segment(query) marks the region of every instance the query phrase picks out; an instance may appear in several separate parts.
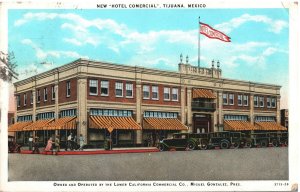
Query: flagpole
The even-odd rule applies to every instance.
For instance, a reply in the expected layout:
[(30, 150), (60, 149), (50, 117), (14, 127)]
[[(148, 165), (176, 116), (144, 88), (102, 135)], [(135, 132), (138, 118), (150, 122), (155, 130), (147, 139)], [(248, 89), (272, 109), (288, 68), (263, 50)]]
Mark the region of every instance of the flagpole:
[(201, 28), (200, 23), (200, 17), (199, 15), (198, 28), (198, 68), (200, 68), (200, 26)]

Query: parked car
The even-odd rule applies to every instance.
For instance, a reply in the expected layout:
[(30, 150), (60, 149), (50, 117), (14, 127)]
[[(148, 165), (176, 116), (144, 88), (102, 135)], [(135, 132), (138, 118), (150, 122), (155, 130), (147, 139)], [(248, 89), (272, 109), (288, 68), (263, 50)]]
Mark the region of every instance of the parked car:
[(162, 151), (168, 150), (172, 148), (179, 149), (185, 149), (194, 150), (197, 146), (197, 139), (193, 137), (192, 138), (192, 134), (186, 133), (175, 133), (177, 134), (173, 134), (173, 138), (165, 139), (164, 139), (159, 143), (158, 148), (161, 152)]

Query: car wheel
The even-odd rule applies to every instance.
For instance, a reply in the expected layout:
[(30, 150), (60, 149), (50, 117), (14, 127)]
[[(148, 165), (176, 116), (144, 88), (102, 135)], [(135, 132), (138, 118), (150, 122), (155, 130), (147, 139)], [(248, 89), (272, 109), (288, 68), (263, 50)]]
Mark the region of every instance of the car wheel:
[(246, 142), (244, 146), (246, 148), (251, 148), (251, 143), (250, 142)]
[(268, 144), (266, 140), (262, 140), (261, 142), (260, 140), (260, 146), (264, 148), (267, 147), (267, 143)]
[(279, 147), (279, 142), (277, 140), (273, 140), (272, 143), (273, 146), (275, 147)]
[(165, 145), (161, 144), (160, 143), (158, 147), (159, 151), (165, 151), (166, 149)]
[(240, 148), (239, 147), (240, 145), (237, 141), (236, 143), (232, 143), (234, 144), (232, 145), (234, 149)]
[(227, 141), (222, 141), (220, 144), (221, 149), (228, 149), (229, 147), (229, 142)]
[(196, 148), (196, 144), (193, 142), (189, 142), (187, 146), (188, 149), (190, 150), (194, 150)]
[(202, 142), (199, 147), (201, 150), (207, 150), (208, 148), (208, 144), (206, 142)]

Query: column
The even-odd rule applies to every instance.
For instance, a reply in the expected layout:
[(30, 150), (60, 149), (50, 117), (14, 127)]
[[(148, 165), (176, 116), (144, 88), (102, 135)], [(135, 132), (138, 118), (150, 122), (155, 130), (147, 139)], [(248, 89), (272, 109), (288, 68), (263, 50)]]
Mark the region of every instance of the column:
[(181, 101), (181, 120), (182, 124), (185, 124), (186, 122), (185, 107), (186, 100), (185, 95), (185, 87), (183, 87), (185, 86), (181, 87), (181, 95), (180, 93)]
[(282, 97), (278, 96), (277, 95), (277, 100), (276, 107), (277, 111), (276, 112), (276, 119), (277, 123), (281, 124), (280, 123), (280, 119), (281, 121), (280, 117), (281, 113), (280, 115), (280, 98)]
[[(142, 122), (141, 105), (142, 107), (141, 98), (141, 80), (137, 80), (136, 83), (136, 122), (140, 125), (142, 126)], [(136, 144), (142, 144), (142, 130), (137, 130), (136, 133)]]
[(78, 99), (78, 109), (77, 107), (78, 113), (77, 111), (78, 117), (78, 121), (77, 134), (77, 138), (79, 138), (79, 135), (82, 134), (85, 139), (85, 145), (87, 142), (87, 79), (83, 77), (82, 77), (78, 79), (77, 86), (78, 86), (77, 93)]
[(55, 84), (54, 88), (55, 92), (55, 118), (58, 119), (59, 117), (59, 103), (58, 98), (59, 100), (59, 94), (58, 83), (60, 82), (56, 81)]
[[(32, 111), (32, 119), (34, 123), (36, 120), (36, 88), (35, 83), (34, 81), (34, 85), (32, 89), (33, 104)], [(32, 131), (33, 135), (32, 134), (33, 138), (35, 138), (36, 134), (35, 136), (35, 131)]]
[(190, 133), (193, 132), (192, 125), (192, 110), (191, 106), (192, 100), (192, 96), (191, 87), (188, 87), (187, 90), (187, 124), (189, 127), (189, 131)]
[(217, 97), (218, 102), (217, 100), (218, 107), (217, 105), (218, 109), (219, 119), (218, 118), (219, 123), (219, 127), (218, 127), (213, 131), (219, 131), (224, 130), (224, 123), (223, 119), (224, 121), (223, 112), (223, 92), (221, 91), (219, 91)]
[(253, 126), (254, 124), (254, 120), (255, 122), (254, 117), (254, 96), (252, 92), (250, 95), (249, 102), (250, 110), (250, 114), (249, 119), (250, 117), (250, 122)]

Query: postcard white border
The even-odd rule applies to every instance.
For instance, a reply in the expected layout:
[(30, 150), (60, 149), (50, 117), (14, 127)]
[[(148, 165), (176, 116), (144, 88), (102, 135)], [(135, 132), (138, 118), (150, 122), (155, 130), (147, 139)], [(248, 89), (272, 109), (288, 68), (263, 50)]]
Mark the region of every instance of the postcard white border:
[[(7, 148), (5, 144), (7, 141), (7, 118), (6, 116), (8, 108), (7, 103), (2, 101), (8, 101), (8, 84), (1, 82), (0, 86), (1, 90), (1, 110), (2, 108), (1, 119), (1, 170), (0, 191), (90, 191), (200, 191), (226, 191), (230, 190), (239, 191), (291, 191), (299, 181), (299, 139), (298, 139), (300, 124), (298, 120), (300, 112), (299, 97), (300, 93), (299, 62), (299, 32), (299, 14), (298, 1), (281, 1), (275, 0), (260, 1), (256, 0), (248, 1), (229, 0), (223, 1), (212, 1), (204, 0), (200, 1), (194, 0), (173, 0), (172, 3), (183, 3), (184, 4), (193, 3), (197, 4), (202, 3), (207, 4), (205, 9), (218, 8), (286, 8), (289, 14), (289, 104), (289, 132), (290, 136), (289, 143), (289, 181), (236, 181), (243, 185), (240, 187), (214, 187), (196, 188), (190, 187), (186, 188), (176, 187), (165, 187), (161, 188), (149, 187), (105, 187), (105, 183), (113, 183), (113, 181), (109, 182), (101, 181), (94, 182), (88, 181), (84, 183), (103, 183), (104, 187), (63, 187), (58, 187), (54, 186), (54, 182), (7, 182), (8, 171)], [(0, 3), (0, 47), (2, 51), (7, 51), (7, 9), (76, 9), (80, 8), (85, 9), (97, 9), (96, 5), (102, 3), (108, 3), (108, 1), (100, 0), (95, 1), (91, 0), (87, 2), (81, 1), (44, 1), (35, 0), (31, 1), (11, 2), (7, 1)], [(170, 3), (172, 2), (168, 0), (132, 0), (129, 2), (126, 0), (118, 0), (113, 2), (116, 4), (122, 3), (128, 5), (132, 3), (145, 4), (153, 3), (157, 4)], [(274, 187), (275, 182), (288, 183), (288, 186), (282, 186)], [(192, 181), (168, 181), (179, 183), (189, 183)], [(59, 183), (64, 183), (68, 185), (75, 182), (56, 182)], [(198, 181), (205, 183), (210, 181)], [(139, 181), (135, 181), (131, 183), (136, 183)], [(229, 183), (231, 181), (223, 181)]]

